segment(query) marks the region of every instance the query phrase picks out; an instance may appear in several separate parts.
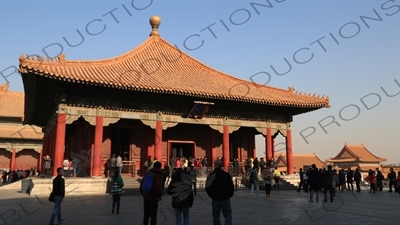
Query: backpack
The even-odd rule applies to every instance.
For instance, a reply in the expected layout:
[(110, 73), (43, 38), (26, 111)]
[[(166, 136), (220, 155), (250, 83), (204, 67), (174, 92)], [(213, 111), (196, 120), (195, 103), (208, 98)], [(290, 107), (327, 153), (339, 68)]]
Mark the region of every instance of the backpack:
[(141, 190), (143, 193), (148, 194), (152, 192), (154, 188), (154, 173), (150, 172), (148, 172), (143, 179), (142, 183)]
[(255, 180), (254, 173), (252, 170), (250, 174), (249, 181), (250, 183), (254, 183)]

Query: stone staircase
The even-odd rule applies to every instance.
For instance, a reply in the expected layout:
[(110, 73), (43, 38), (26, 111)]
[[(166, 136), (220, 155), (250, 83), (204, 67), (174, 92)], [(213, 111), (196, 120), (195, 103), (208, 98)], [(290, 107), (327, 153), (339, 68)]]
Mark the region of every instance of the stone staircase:
[[(279, 180), (279, 189), (282, 190), (296, 190), (298, 186), (298, 182), (300, 181), (299, 177), (297, 182), (295, 175), (287, 175), (285, 176), (281, 176), (281, 177)], [(247, 177), (243, 177), (241, 181), (243, 186), (247, 188), (250, 188), (251, 186)], [(259, 181), (260, 179), (259, 185), (260, 189), (265, 190), (264, 182), (262, 180), (261, 176), (259, 176)], [(272, 189), (276, 189), (274, 187), (274, 181), (272, 181)]]
[(286, 182), (292, 185), (297, 188), (298, 187), (300, 182), (300, 178), (299, 175), (298, 175), (292, 174), (294, 175), (287, 175), (281, 176), (281, 180)]

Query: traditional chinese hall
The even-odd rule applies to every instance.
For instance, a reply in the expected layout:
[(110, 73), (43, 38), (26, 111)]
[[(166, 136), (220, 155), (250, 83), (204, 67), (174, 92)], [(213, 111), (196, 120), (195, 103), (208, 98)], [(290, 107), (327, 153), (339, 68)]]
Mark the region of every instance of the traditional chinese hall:
[(174, 156), (197, 157), (207, 157), (210, 166), (218, 157), (222, 158), (224, 167), (228, 167), (230, 162), (237, 157), (241, 162), (250, 157), (255, 157), (255, 136), (261, 134), (265, 137), (267, 159), (273, 158), (273, 138), (282, 134), (286, 139), (286, 161), (289, 174), (293, 174), (293, 152), (291, 126), (294, 116), (329, 107), (329, 98), (299, 93), (292, 88), (282, 89), (253, 83), (216, 70), (202, 63), (176, 48), (161, 37), (159, 31), (161, 20), (157, 15), (150, 18), (151, 32), (148, 38), (140, 45), (127, 53), (111, 58), (102, 60), (70, 60), (64, 54), (52, 59), (26, 55), (20, 57), (19, 71), (23, 79), (25, 98), (24, 124), (35, 125), (43, 128), (44, 136), (42, 155), (50, 155), (54, 160), (55, 168), (61, 166), (64, 159), (79, 158), (79, 176), (102, 176), (106, 160), (113, 154), (120, 154), (125, 162), (130, 162), (136, 166), (122, 172), (137, 174), (139, 170), (143, 170), (143, 162), (149, 157), (156, 158), (164, 164)]

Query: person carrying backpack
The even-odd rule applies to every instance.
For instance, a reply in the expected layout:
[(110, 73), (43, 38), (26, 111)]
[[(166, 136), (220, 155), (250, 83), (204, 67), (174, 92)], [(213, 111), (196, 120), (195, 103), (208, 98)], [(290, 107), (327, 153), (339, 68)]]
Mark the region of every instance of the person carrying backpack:
[(268, 166), (267, 165), (266, 169), (264, 169), (262, 174), (262, 178), (265, 184), (266, 196), (268, 199), (270, 196), (271, 191), (272, 179), (273, 175), (272, 172)]
[(115, 170), (114, 174), (111, 179), (110, 181), (111, 183), (111, 187), (112, 201), (113, 199), (112, 206), (112, 214), (114, 214), (115, 209), (115, 205), (117, 207), (116, 210), (117, 214), (119, 214), (120, 208), (120, 201), (121, 195), (123, 192), (124, 183), (122, 178), (120, 175), (118, 170)]
[(254, 166), (251, 170), (250, 168), (250, 174), (249, 181), (251, 185), (251, 194), (252, 198), (254, 196), (253, 193), (253, 192), (255, 188), (257, 192), (257, 196), (260, 196), (259, 187), (259, 181), (258, 172), (258, 168)]
[(143, 225), (148, 225), (149, 220), (151, 217), (151, 225), (156, 225), (157, 221), (158, 202), (161, 200), (162, 190), (163, 185), (164, 185), (162, 172), (161, 171), (161, 166), (162, 166), (160, 162), (157, 161), (153, 163), (153, 167), (143, 178), (140, 185), (140, 191), (144, 201), (144, 212)]

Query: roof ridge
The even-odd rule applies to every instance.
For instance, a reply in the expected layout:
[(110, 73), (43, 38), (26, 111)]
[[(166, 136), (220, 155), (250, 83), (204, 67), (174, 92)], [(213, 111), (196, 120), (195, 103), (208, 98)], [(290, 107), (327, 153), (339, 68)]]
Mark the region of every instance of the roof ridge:
[[(142, 50), (148, 45), (151, 44), (151, 40), (154, 39), (158, 39), (161, 37), (155, 36), (150, 36), (150, 37), (140, 44), (127, 52), (123, 53), (119, 55), (106, 58), (102, 59), (88, 60), (81, 60), (77, 59), (73, 60), (68, 60), (64, 59), (65, 55), (66, 54), (61, 54), (56, 57), (58, 57), (62, 56), (61, 58), (63, 58), (62, 63), (60, 58), (58, 58), (59, 59), (55, 61), (52, 59), (45, 59), (44, 61), (38, 57), (40, 56), (33, 55), (27, 55), (26, 57), (23, 55), (20, 56), (20, 61), (26, 62), (31, 61), (38, 62), (41, 64), (50, 64), (50, 65), (63, 63), (64, 66), (76, 66), (76, 64), (79, 64), (79, 66), (98, 66), (99, 63), (109, 63), (117, 61), (126, 58), (131, 55), (135, 55)], [(107, 64), (102, 64), (102, 65), (106, 65)], [(34, 57), (36, 56), (36, 60)], [(94, 65), (92, 64), (95, 63)]]

